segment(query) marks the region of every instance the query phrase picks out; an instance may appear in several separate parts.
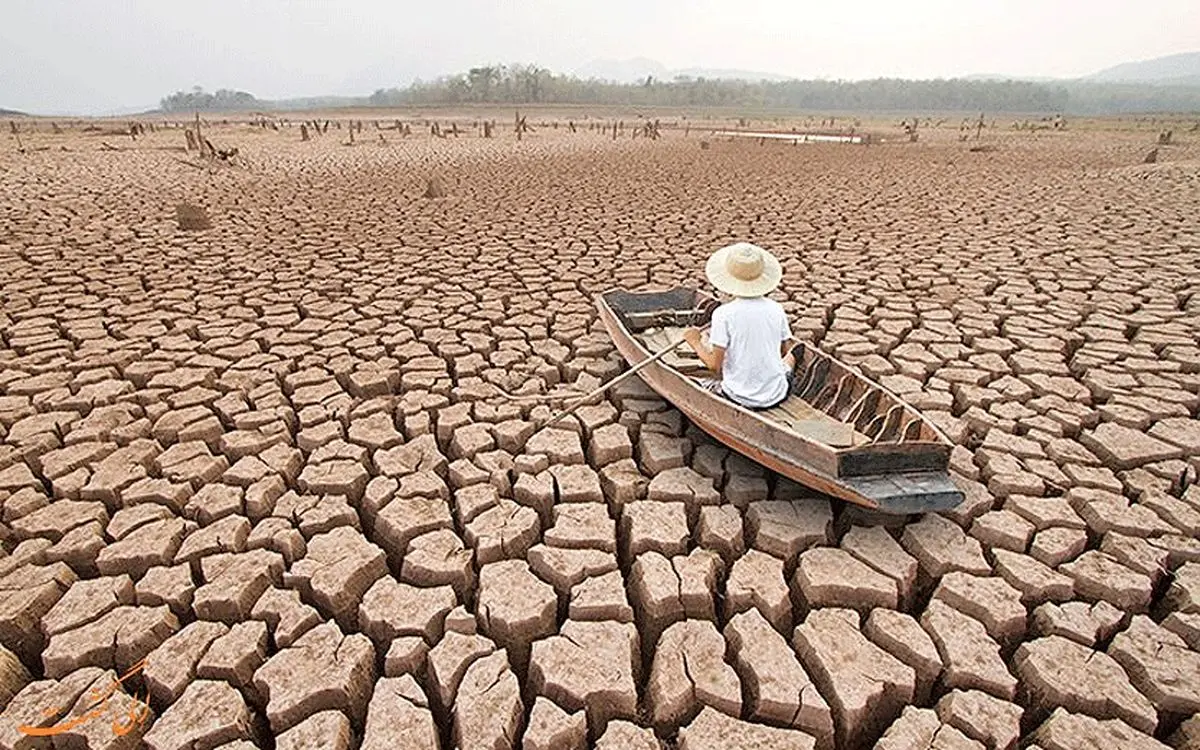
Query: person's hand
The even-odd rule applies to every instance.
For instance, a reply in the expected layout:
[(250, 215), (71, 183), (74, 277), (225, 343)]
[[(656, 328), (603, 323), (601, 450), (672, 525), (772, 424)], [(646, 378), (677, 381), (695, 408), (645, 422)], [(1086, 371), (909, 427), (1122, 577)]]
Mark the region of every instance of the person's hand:
[(700, 343), (702, 336), (702, 329), (695, 327), (688, 327), (683, 330), (682, 334), (683, 340), (694, 346)]

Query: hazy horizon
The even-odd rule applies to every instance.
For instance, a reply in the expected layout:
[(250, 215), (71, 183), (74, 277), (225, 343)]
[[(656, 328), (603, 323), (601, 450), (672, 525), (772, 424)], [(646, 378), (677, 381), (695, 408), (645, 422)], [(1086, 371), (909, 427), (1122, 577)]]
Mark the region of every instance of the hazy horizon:
[(0, 68), (0, 107), (41, 114), (93, 114), (156, 106), (163, 95), (194, 86), (242, 89), (264, 99), (327, 95), (361, 95), (485, 63), (530, 62), (568, 74), (598, 59), (649, 58), (669, 68), (737, 69), (804, 78), (945, 78), (979, 74), (1058, 78), (1082, 77), (1116, 64), (1200, 50), (1200, 15), (1193, 0), (1136, 3), (1131, 0), (982, 0), (968, 4), (946, 0), (863, 0), (850, 4), (745, 0), (735, 5), (708, 0), (618, 0), (574, 6), (550, 0), (528, 0), (509, 7), (473, 0), (433, 5), (375, 0), (332, 6), (310, 0), (213, 0), (199, 7), (143, 0), (77, 2), (43, 0), (37, 3), (9, 3), (0, 37), (6, 64)]

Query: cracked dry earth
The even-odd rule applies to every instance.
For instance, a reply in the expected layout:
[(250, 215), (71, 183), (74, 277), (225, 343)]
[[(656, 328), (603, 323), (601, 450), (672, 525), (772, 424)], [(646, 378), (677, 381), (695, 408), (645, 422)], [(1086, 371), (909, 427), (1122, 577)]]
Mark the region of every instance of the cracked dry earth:
[[(354, 146), (232, 127), (212, 129), (214, 140), (240, 147), (250, 166), (204, 174), (156, 150), (101, 151), (83, 135), (66, 138), (73, 150), (0, 155), (0, 706), (0, 748), (302, 749), (797, 748), (1128, 750), (1200, 747), (1200, 487), (1171, 491), (1183, 470), (1200, 468), (1199, 148), (1179, 145), (1140, 167), (1146, 134), (1105, 131), (999, 137), (998, 151), (978, 154), (931, 131), (917, 145), (770, 147), (669, 135), (654, 144), (542, 129), (526, 140), (424, 139)], [(787, 269), (780, 291), (797, 334), (857, 365), (929, 413), (957, 442), (951, 465), (967, 500), (948, 514), (895, 519), (875, 517), (774, 477), (705, 436), (639, 382), (629, 381), (557, 428), (533, 433), (548, 408), (498, 400), (495, 389), (529, 392), (592, 386), (624, 369), (593, 313), (591, 295), (608, 287), (697, 283), (708, 252), (743, 237), (776, 251)], [(96, 719), (53, 739), (27, 737), (16, 728), (88, 710), (87, 692), (147, 659)], [(187, 200), (208, 208), (213, 230), (178, 231), (173, 206)], [(111, 731), (145, 692), (153, 717), (126, 736)], [(441, 174), (450, 197), (421, 200), (425, 177)], [(178, 130), (138, 142), (175, 145)]]

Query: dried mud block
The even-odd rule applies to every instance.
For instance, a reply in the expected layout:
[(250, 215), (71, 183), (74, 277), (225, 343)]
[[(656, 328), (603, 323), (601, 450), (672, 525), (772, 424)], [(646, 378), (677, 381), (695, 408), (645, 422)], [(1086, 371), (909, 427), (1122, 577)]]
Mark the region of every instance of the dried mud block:
[(224, 624), (205, 621), (196, 621), (188, 625), (167, 639), (147, 655), (142, 675), (150, 695), (160, 705), (169, 705), (178, 700), (188, 685), (196, 676), (196, 667), (213, 642), (228, 632), (229, 628)]
[(606, 466), (600, 470), (600, 479), (603, 494), (613, 514), (619, 517), (621, 510), (625, 504), (645, 497), (650, 479), (642, 475), (637, 466), (632, 460), (623, 459)]
[(187, 203), (181, 203), (176, 206), (175, 211), (176, 219), (179, 229), (186, 231), (199, 231), (211, 229), (212, 225), (207, 211), (202, 207)]
[(1133, 728), (1120, 719), (1098, 719), (1088, 715), (1070, 712), (1063, 708), (1058, 708), (1035, 730), (1029, 735), (1030, 740), (1045, 750), (1111, 750), (1116, 747), (1125, 750), (1169, 750), (1168, 746)]
[(985, 744), (989, 750), (1012, 750), (1016, 747), (1021, 735), (1020, 723), (1024, 710), (1016, 704), (1001, 700), (980, 691), (969, 691), (953, 690), (938, 701), (936, 711), (940, 721), (957, 729), (967, 736)]
[(368, 709), (361, 750), (422, 750), (437, 749), (440, 745), (438, 730), (426, 696), (416, 681), (409, 674), (394, 678), (382, 678), (375, 685)]
[(886, 528), (879, 526), (853, 526), (843, 536), (840, 547), (878, 572), (895, 579), (899, 601), (902, 606), (911, 599), (916, 583), (919, 569), (918, 561), (903, 549)]
[(186, 618), (191, 611), (196, 587), (192, 577), (191, 567), (186, 562), (170, 567), (155, 567), (148, 570), (137, 583), (135, 587), (136, 604), (140, 606), (156, 606), (162, 604), (166, 604), (178, 618)]
[(982, 623), (991, 637), (1003, 644), (1014, 642), (1023, 636), (1026, 626), (1027, 611), (1021, 602), (1021, 593), (999, 577), (982, 577), (956, 571), (943, 576), (933, 594), (933, 599), (939, 599)]
[(920, 622), (935, 644), (944, 666), (942, 682), (946, 688), (978, 689), (1006, 700), (1012, 700), (1016, 693), (1017, 681), (1009, 672), (1000, 655), (999, 645), (988, 635), (982, 623), (937, 600), (932, 600), (922, 615)]
[(663, 632), (656, 645), (646, 693), (652, 722), (660, 731), (670, 732), (693, 717), (706, 704), (734, 717), (741, 714), (741, 688), (736, 672), (724, 662), (725, 641), (712, 623), (704, 620), (685, 620), (672, 625)]
[(352, 743), (352, 732), (350, 722), (342, 712), (334, 710), (327, 710), (315, 713), (290, 729), (278, 735), (275, 739), (275, 750), (308, 750), (312, 748), (321, 748), (331, 750), (350, 750)]
[(1074, 559), (1085, 551), (1089, 539), (1085, 530), (1066, 528), (1054, 527), (1037, 532), (1030, 547), (1029, 552), (1031, 557), (1047, 566), (1055, 567), (1063, 563)]
[(816, 740), (810, 735), (798, 730), (765, 726), (740, 720), (726, 715), (709, 707), (705, 707), (690, 724), (680, 729), (678, 745), (679, 750), (755, 750), (759, 748), (770, 748), (774, 750), (813, 750), (817, 745)]
[(285, 648), (291, 645), (301, 636), (322, 622), (320, 615), (313, 607), (303, 604), (297, 591), (271, 587), (265, 590), (253, 606), (250, 616), (267, 624), (275, 644), (278, 648)]
[(553, 507), (554, 525), (547, 529), (543, 537), (544, 542), (551, 546), (574, 548), (592, 548), (610, 552), (616, 552), (616, 524), (609, 516), (607, 507), (600, 503), (565, 503)]
[(726, 581), (724, 603), (724, 614), (726, 621), (731, 620), (733, 615), (752, 609), (757, 610), (780, 633), (790, 632), (792, 625), (792, 608), (789, 589), (784, 576), (784, 564), (782, 560), (760, 551), (751, 549), (734, 562)]
[(0, 646), (0, 705), (7, 706), (13, 697), (20, 692), (30, 683), (32, 678), (28, 671), (15, 655), (6, 648)]
[(241, 689), (252, 688), (253, 675), (266, 659), (268, 647), (268, 632), (265, 622), (251, 620), (236, 624), (224, 635), (214, 641), (196, 666), (196, 675), (202, 679), (218, 679), (223, 680)]
[(290, 646), (275, 653), (254, 674), (253, 683), (258, 695), (266, 701), (266, 714), (273, 732), (280, 733), (296, 725), (309, 716), (323, 710), (336, 709), (346, 712), (355, 726), (361, 726), (374, 679), (374, 651), (369, 640), (361, 634), (343, 635), (336, 624), (329, 622), (313, 627)]
[(793, 645), (816, 685), (827, 698), (836, 719), (838, 745), (849, 747), (863, 746), (881, 734), (886, 727), (914, 697), (916, 682), (915, 671), (869, 641), (859, 630), (859, 615), (850, 609), (824, 609), (814, 611), (794, 630)]
[(44, 640), (39, 625), (40, 621), (77, 581), (77, 575), (65, 563), (57, 562), (46, 566), (28, 565), (18, 567), (0, 579), (0, 644), (12, 650), (27, 665), (35, 664), (39, 658)]
[(396, 638), (407, 636), (419, 636), (431, 645), (441, 639), (445, 618), (458, 602), (453, 590), (450, 586), (418, 587), (396, 581), (391, 576), (383, 575), (367, 590), (358, 606), (358, 624), (361, 632), (370, 637), (378, 650), (382, 650)]
[[(66, 731), (55, 735), (53, 741), (58, 747), (104, 748), (108, 750), (131, 750), (147, 747), (141, 742), (147, 726), (154, 721), (153, 713), (140, 701), (118, 689), (98, 705), (93, 696), (107, 691), (117, 679), (117, 674), (111, 670), (96, 677), (85, 693), (76, 700), (56, 723), (67, 727)], [(33, 737), (25, 737), (18, 747), (39, 747)], [(146, 722), (132, 722), (131, 718), (143, 711), (147, 711)], [(118, 727), (129, 730), (124, 734), (116, 734)], [(65, 709), (49, 706), (50, 711), (61, 711)]]
[(230, 515), (217, 520), (210, 525), (193, 530), (184, 538), (175, 555), (174, 563), (192, 562), (207, 556), (224, 552), (233, 553), (245, 551), (251, 528), (249, 520), (242, 516)]
[(473, 550), (465, 547), (461, 539), (452, 530), (440, 529), (417, 537), (410, 542), (401, 570), (401, 580), (414, 585), (429, 587), (449, 584), (455, 591), (460, 600), (466, 601), (474, 587), (475, 573), (473, 563)]
[(455, 696), (464, 675), (473, 662), (496, 651), (495, 643), (482, 635), (464, 633), (448, 630), (440, 642), (430, 650), (426, 661), (427, 675), (425, 683), (428, 687), (435, 709), (448, 715), (453, 708)]
[(700, 509), (698, 524), (696, 532), (700, 546), (719, 554), (727, 567), (745, 551), (742, 512), (732, 504), (719, 506), (705, 506)]
[(295, 562), (283, 576), (283, 585), (299, 590), (303, 596), (327, 616), (335, 618), (343, 629), (352, 630), (356, 623), (358, 605), (366, 592), (377, 580), (388, 573), (384, 551), (370, 542), (358, 531), (349, 527), (339, 527), (326, 533), (317, 535), (309, 542), (305, 556)]
[(878, 572), (842, 549), (827, 547), (819, 547), (800, 554), (793, 581), (798, 606), (807, 610), (823, 607), (860, 608), (865, 611), (878, 607), (896, 609), (899, 601), (896, 580)]
[[(522, 750), (582, 750), (586, 749), (587, 733), (586, 717), (582, 711), (567, 714), (553, 702), (539, 695), (535, 700), (522, 741)], [(609, 727), (613, 727), (620, 722), (610, 722)], [(622, 743), (621, 747), (626, 748), (626, 744)]]
[(1117, 470), (1132, 469), (1145, 464), (1178, 458), (1183, 455), (1183, 450), (1177, 446), (1166, 443), (1141, 431), (1113, 422), (1106, 422), (1099, 425), (1093, 430), (1086, 430), (1079, 435), (1079, 442), (1103, 461), (1110, 469)]
[(975, 519), (969, 530), (969, 534), (980, 541), (986, 548), (1002, 548), (1021, 553), (1027, 549), (1035, 531), (1034, 525), (1014, 512), (1004, 509), (988, 512)]
[(40, 656), (47, 677), (58, 678), (83, 666), (93, 666), (125, 672), (139, 660), (146, 656), (179, 629), (179, 622), (167, 607), (137, 607), (123, 606), (112, 610), (99, 619), (85, 626), (53, 635)]
[(196, 748), (214, 748), (224, 743), (249, 738), (253, 735), (252, 715), (241, 694), (232, 686), (220, 681), (198, 680), (189, 684), (180, 698), (163, 713), (144, 736), (145, 745), (150, 750), (192, 750)]
[(505, 559), (524, 558), (538, 541), (541, 524), (538, 513), (533, 510), (506, 499), (501, 499), (496, 505), (482, 512), (467, 525), (464, 531), (465, 541), (474, 549), (475, 561), (479, 566)]
[(560, 596), (569, 596), (571, 588), (587, 578), (618, 570), (616, 555), (593, 549), (566, 549), (539, 544), (529, 548), (527, 556), (530, 567), (539, 578), (551, 584)]
[(1013, 657), (1030, 708), (1047, 713), (1058, 707), (1100, 718), (1118, 717), (1138, 730), (1152, 734), (1157, 727), (1158, 717), (1151, 702), (1133, 687), (1120, 665), (1108, 655), (1059, 636), (1051, 636), (1022, 644)]
[(571, 589), (568, 608), (568, 616), (571, 620), (584, 621), (598, 621), (605, 620), (630, 623), (634, 622), (634, 614), (626, 593), (625, 582), (619, 570), (614, 570), (606, 573), (586, 578)]
[(569, 619), (561, 628), (560, 634), (537, 641), (532, 646), (528, 679), (536, 694), (547, 697), (568, 711), (586, 710), (590, 731), (595, 735), (613, 719), (634, 720), (638, 702), (636, 683), (640, 662), (638, 633), (632, 624), (609, 622), (576, 622)]
[(524, 452), (531, 455), (541, 454), (547, 456), (551, 464), (573, 465), (586, 463), (579, 433), (566, 429), (548, 428), (535, 433), (526, 444)]
[(1107, 651), (1124, 669), (1133, 685), (1149, 699), (1161, 716), (1171, 720), (1181, 720), (1200, 712), (1200, 654), (1190, 649), (1181, 637), (1158, 625), (1144, 615), (1136, 615), (1126, 630), (1116, 635)]
[(643, 553), (633, 564), (629, 578), (628, 588), (644, 637), (650, 642), (655, 642), (668, 625), (683, 619), (715, 619), (714, 593), (717, 588), (719, 558), (706, 550), (697, 549), (687, 556), (677, 556), (669, 560), (656, 552)]
[[(397, 497), (389, 502), (373, 516), (373, 537), (395, 563), (399, 564), (411, 540), (425, 533), (440, 529), (453, 529), (453, 521), (448, 504), (438, 491), (429, 496)], [(428, 474), (424, 476), (444, 487), (437, 475)]]
[(916, 681), (914, 703), (925, 703), (943, 671), (942, 659), (932, 639), (911, 615), (887, 609), (874, 609), (869, 615), (863, 627), (863, 632), (871, 641), (914, 670)]
[(790, 570), (800, 552), (815, 546), (831, 544), (833, 539), (832, 514), (828, 501), (810, 499), (798, 501), (764, 501), (751, 504), (746, 513), (746, 530), (750, 547), (782, 558)]
[(827, 744), (832, 740), (834, 728), (830, 707), (812, 682), (784, 637), (755, 609), (734, 616), (725, 628), (724, 633), (749, 704), (749, 719), (802, 729)]
[(1074, 580), (1074, 593), (1089, 601), (1106, 601), (1119, 609), (1130, 612), (1145, 612), (1149, 606), (1153, 592), (1153, 583), (1150, 578), (1122, 565), (1110, 556), (1097, 550), (1087, 551), (1073, 562), (1062, 565), (1059, 570)]
[(510, 653), (515, 665), (525, 665), (531, 642), (556, 633), (558, 597), (553, 587), (539, 579), (524, 560), (508, 560), (483, 566), (480, 571), (477, 605), (477, 618), (482, 632)]
[(453, 736), (459, 748), (493, 748), (497, 750), (512, 750), (519, 747), (518, 737), (523, 718), (523, 708), (518, 680), (509, 667), (506, 654), (503, 649), (475, 661), (469, 666), (460, 683), (454, 703)]
[(1095, 646), (1098, 642), (1109, 640), (1120, 628), (1126, 617), (1125, 613), (1103, 601), (1094, 604), (1078, 601), (1071, 601), (1060, 604), (1046, 603), (1036, 608), (1033, 613), (1031, 631), (1038, 636), (1047, 636), (1056, 635), (1065, 637), (1089, 647)]
[(875, 745), (873, 750), (990, 750), (983, 743), (973, 740), (954, 727), (941, 722), (934, 710), (909, 706), (904, 709), (901, 715), (887, 730)]
[[(48, 744), (36, 745), (30, 736), (19, 731), (18, 726), (29, 726), (47, 728), (56, 724), (68, 707), (74, 705), (85, 692), (99, 680), (106, 678), (111, 672), (94, 667), (85, 667), (66, 675), (62, 680), (48, 679), (31, 682), (23, 688), (6, 704), (0, 726), (0, 747), (16, 750), (30, 750), (46, 748)], [(48, 708), (59, 708), (59, 712), (47, 712)]]
[(603, 733), (595, 743), (595, 750), (660, 750), (661, 744), (651, 729), (640, 727), (632, 722), (620, 720), (613, 720), (608, 723)]
[(1169, 588), (1164, 598), (1164, 605), (1167, 609), (1187, 614), (1200, 613), (1200, 563), (1190, 562), (1180, 567), (1176, 570)]
[(197, 616), (205, 619), (221, 621), (232, 624), (248, 618), (255, 603), (263, 592), (283, 579), (283, 560), (278, 554), (264, 550), (253, 550), (245, 553), (213, 555), (202, 559), (200, 565), (202, 579), (206, 582), (194, 591), (193, 607)]
[(679, 554), (686, 554), (690, 535), (688, 524), (687, 508), (683, 502), (660, 502), (647, 500), (626, 503), (622, 508), (620, 522), (621, 551), (623, 559), (631, 561), (647, 551), (654, 551), (668, 557)]
[(41, 631), (48, 637), (87, 624), (119, 606), (135, 604), (135, 596), (133, 584), (128, 575), (115, 576), (75, 581), (61, 598), (41, 619)]
[(926, 514), (920, 521), (906, 526), (900, 541), (906, 551), (918, 560), (921, 571), (931, 582), (954, 570), (985, 576), (991, 574), (991, 569), (983, 555), (979, 541), (966, 535), (958, 525), (936, 514)]

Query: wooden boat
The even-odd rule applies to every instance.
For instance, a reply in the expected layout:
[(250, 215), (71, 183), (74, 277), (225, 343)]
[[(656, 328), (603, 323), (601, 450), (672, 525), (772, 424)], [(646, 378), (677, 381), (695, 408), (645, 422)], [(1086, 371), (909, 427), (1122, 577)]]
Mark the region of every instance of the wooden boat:
[[(715, 439), (779, 474), (839, 499), (887, 513), (904, 514), (949, 509), (962, 501), (963, 494), (948, 476), (947, 469), (952, 443), (939, 428), (895, 394), (820, 350), (797, 341), (797, 369), (792, 394), (781, 406), (765, 410), (749, 410), (700, 386), (696, 378), (715, 377), (685, 344), (638, 373), (649, 386)], [(706, 326), (717, 301), (693, 289), (677, 288), (659, 292), (608, 291), (595, 298), (600, 317), (620, 353), (632, 367), (679, 340), (684, 326)]]

